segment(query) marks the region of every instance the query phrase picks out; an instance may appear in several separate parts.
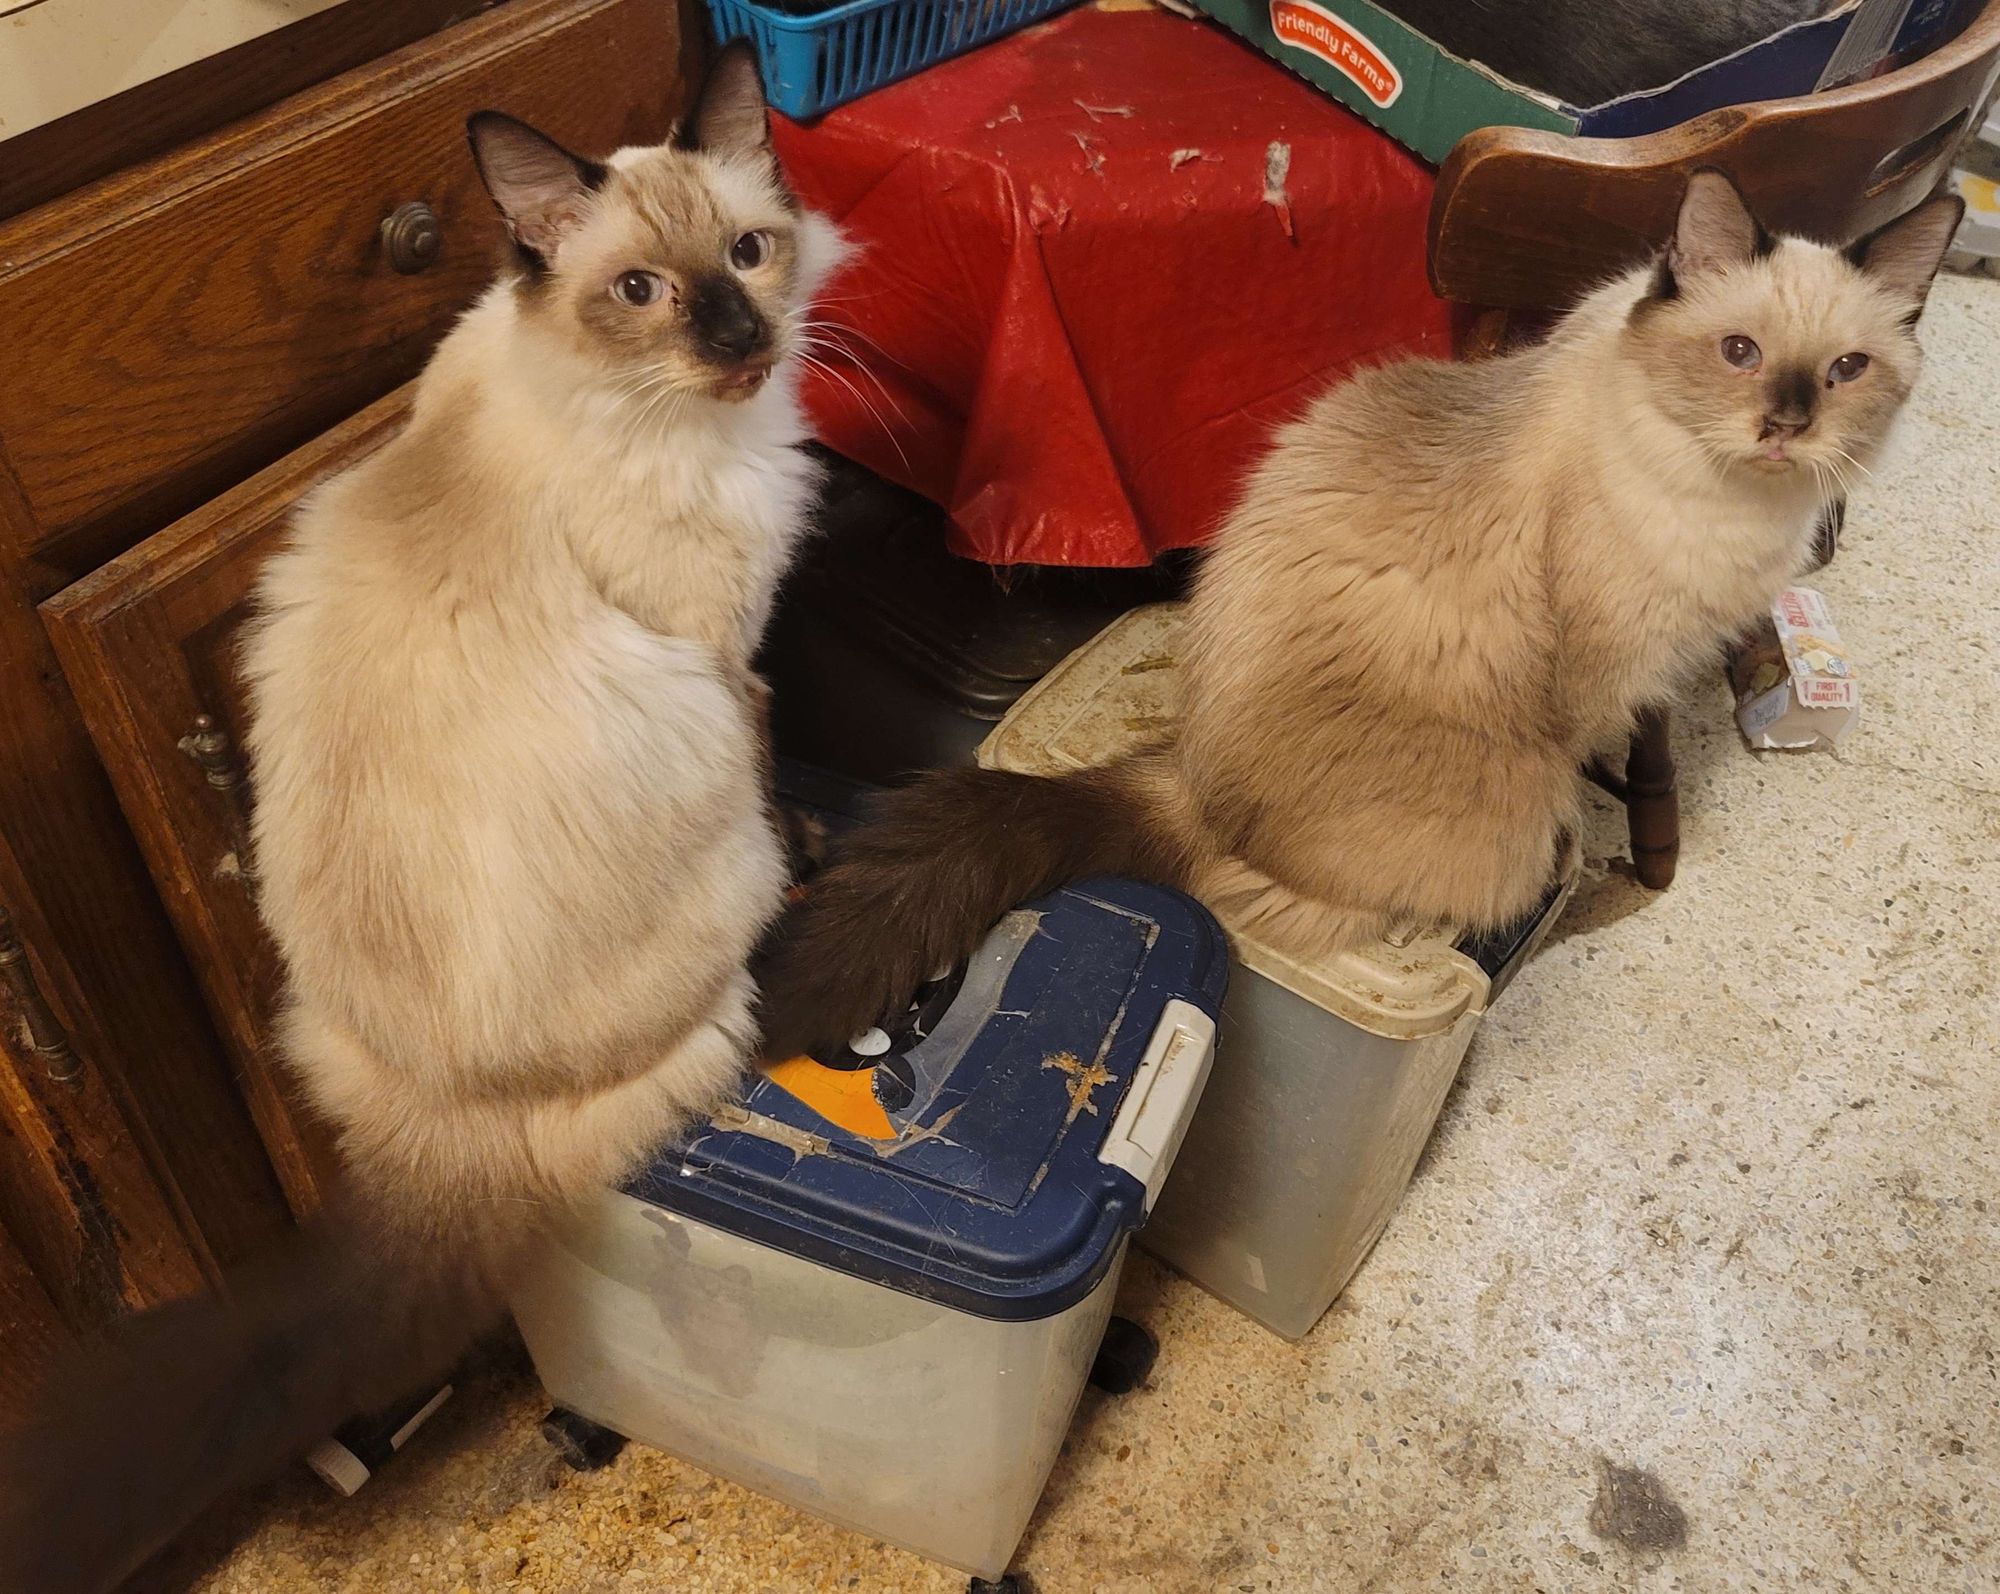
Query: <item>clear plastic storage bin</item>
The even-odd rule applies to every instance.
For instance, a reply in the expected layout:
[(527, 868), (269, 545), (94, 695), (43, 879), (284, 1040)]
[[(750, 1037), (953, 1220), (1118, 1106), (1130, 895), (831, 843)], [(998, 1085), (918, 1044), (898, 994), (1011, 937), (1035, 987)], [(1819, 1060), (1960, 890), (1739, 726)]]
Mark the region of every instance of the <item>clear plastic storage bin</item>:
[(1128, 1241), (1162, 1188), (1207, 1076), (1228, 957), (1220, 930), (1204, 910), (1175, 892), (1100, 880), (1059, 891), (1007, 916), (963, 969), (927, 988), (909, 1010), (832, 1061), (793, 1059), (755, 1077), (741, 1100), (558, 1234), (515, 1302), (516, 1315), (550, 1395), (581, 1417), (854, 1529), (986, 1578), (1001, 1577), (1045, 1483), (1104, 1334)]
[[(1565, 880), (1528, 920), (1500, 936), (1456, 943), (1435, 935), (1369, 945), (1309, 966), (1232, 931), (1234, 965), (1222, 1018), (1218, 1063), (1182, 1152), (1174, 1185), (1164, 1196), (1139, 1243), (1245, 1313), (1288, 1339), (1304, 1335), (1338, 1296), (1385, 1228), (1412, 1175), (1480, 1018), (1548, 931), (1569, 891)], [(1104, 762), (1170, 723), (1177, 707), (1174, 661), (1180, 605), (1160, 604), (1130, 612), (1054, 669), (1022, 699), (979, 751), (983, 766), (1050, 776)]]

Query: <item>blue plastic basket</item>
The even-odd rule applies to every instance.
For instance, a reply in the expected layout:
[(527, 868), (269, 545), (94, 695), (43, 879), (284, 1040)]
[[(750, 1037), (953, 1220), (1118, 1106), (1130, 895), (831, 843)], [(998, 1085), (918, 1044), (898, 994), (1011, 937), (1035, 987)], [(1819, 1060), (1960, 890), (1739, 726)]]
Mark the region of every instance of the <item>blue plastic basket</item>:
[(851, 0), (811, 14), (792, 14), (756, 0), (706, 0), (719, 42), (747, 37), (757, 52), (767, 96), (774, 108), (796, 118), (809, 117), (1078, 3), (1074, 0)]

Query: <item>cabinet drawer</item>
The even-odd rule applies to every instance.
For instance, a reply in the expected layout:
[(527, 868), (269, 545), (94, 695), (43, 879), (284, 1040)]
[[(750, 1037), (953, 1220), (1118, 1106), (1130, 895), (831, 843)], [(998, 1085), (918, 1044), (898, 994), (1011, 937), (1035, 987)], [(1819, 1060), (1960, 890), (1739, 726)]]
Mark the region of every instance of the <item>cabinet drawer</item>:
[[(338, 5), (287, 21), (257, 38), (98, 99), (69, 114), (24, 131), (11, 123), (0, 146), (0, 219), (57, 199), (84, 184), (163, 153), (506, 0), (338, 0)], [(198, 10), (182, 0), (149, 0), (153, 6), (179, 4), (186, 15)], [(271, 11), (275, 0), (253, 0)]]
[[(502, 232), (469, 158), (462, 127), (469, 112), (492, 105), (530, 120), (574, 147), (594, 152), (663, 136), (685, 97), (677, 0), (515, 0), (300, 95), (192, 145), (0, 224), (0, 333), (14, 349), (32, 339), (33, 358), (12, 360), (0, 400), (0, 530), (28, 560), (34, 597), (43, 597), (414, 374), (443, 330), (492, 275)], [(415, 204), (428, 205), (442, 242), (428, 264), (393, 259), (383, 223)]]

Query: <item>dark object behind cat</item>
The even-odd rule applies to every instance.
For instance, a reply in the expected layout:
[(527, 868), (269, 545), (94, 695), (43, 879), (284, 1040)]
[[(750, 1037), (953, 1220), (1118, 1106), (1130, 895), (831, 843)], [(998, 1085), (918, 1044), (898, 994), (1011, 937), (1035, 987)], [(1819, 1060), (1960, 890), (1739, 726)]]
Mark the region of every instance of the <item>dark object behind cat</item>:
[(1384, 0), (1384, 8), (1455, 55), (1483, 64), (1521, 84), (1554, 94), (1572, 105), (1587, 106), (1665, 84), (1793, 24), (1828, 13), (1839, 0)]

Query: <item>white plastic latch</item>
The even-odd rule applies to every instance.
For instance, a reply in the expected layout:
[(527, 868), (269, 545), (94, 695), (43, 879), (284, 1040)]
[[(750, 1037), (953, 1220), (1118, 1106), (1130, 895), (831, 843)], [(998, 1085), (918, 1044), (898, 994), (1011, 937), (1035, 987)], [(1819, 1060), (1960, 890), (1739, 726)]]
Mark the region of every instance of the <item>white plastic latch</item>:
[(1205, 1084), (1213, 1060), (1216, 1030), (1213, 1019), (1189, 1003), (1178, 999), (1168, 1003), (1099, 1155), (1099, 1161), (1123, 1168), (1145, 1185), (1145, 1209), (1149, 1211), (1173, 1164)]

